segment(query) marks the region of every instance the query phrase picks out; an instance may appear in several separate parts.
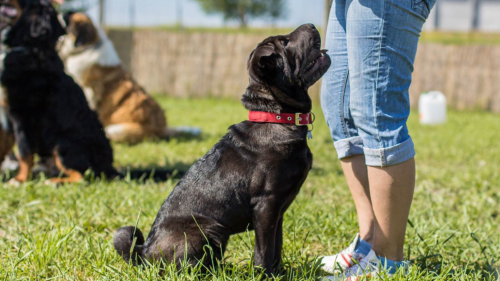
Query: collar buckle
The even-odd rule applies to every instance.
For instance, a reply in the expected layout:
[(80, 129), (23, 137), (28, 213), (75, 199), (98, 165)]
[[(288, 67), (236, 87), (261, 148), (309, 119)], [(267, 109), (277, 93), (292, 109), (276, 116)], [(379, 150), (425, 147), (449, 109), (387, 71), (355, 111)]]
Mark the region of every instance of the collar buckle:
[(309, 124), (309, 120), (305, 120), (308, 121), (304, 124), (301, 124), (301, 123), (303, 119), (301, 116), (301, 115), (305, 115), (307, 116), (306, 119), (309, 119), (309, 115), (307, 112), (306, 114), (300, 113), (295, 113), (295, 125), (298, 126), (307, 126)]

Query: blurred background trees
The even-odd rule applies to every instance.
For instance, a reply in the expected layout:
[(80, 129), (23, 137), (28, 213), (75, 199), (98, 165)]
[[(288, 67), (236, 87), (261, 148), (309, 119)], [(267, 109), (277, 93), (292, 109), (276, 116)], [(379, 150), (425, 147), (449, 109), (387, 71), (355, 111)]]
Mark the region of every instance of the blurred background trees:
[(286, 5), (286, 0), (269, 0), (268, 7), (268, 16), (270, 17), (272, 26), (275, 27), (276, 25), (277, 20), (280, 19), (286, 18), (286, 12), (287, 14)]
[(61, 10), (64, 11), (72, 10), (73, 11), (87, 11), (90, 5), (89, 0), (65, 0), (65, 1), (64, 5), (61, 6)]
[(276, 20), (283, 17), (285, 13), (286, 0), (194, 0), (197, 1), (205, 12), (211, 14), (221, 14), (225, 21), (232, 20), (237, 20), (241, 27), (246, 27), (250, 19), (261, 17), (267, 17), (271, 19), (273, 26), (276, 22)]
[(104, 23), (105, 13), (105, 0), (65, 0), (65, 2), (60, 8), (61, 12), (72, 11), (87, 12), (92, 6), (97, 5), (98, 5), (99, 9), (99, 22), (102, 27)]

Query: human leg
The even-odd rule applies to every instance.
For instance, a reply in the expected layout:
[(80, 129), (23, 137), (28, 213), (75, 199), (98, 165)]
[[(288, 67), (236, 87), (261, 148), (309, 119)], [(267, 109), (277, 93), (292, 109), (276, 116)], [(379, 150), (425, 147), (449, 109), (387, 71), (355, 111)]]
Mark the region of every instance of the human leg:
[(415, 162), (413, 158), (403, 163), (383, 168), (379, 167), (368, 167), (368, 173), (371, 186), (370, 187), (372, 193), (373, 209), (375, 216), (373, 250), (380, 256), (385, 257), (390, 260), (399, 261), (403, 261), (403, 249), (407, 223), (415, 185)]
[[(346, 33), (346, 0), (338, 0), (333, 3), (330, 15), (326, 39), (326, 46), (332, 61), (332, 66), (323, 78), (322, 91), (322, 106), (338, 155), (341, 160), (343, 170), (357, 209), (360, 228), (360, 237), (368, 243), (369, 248), (362, 251), (365, 256), (371, 247), (373, 224), (373, 214), (370, 201), (367, 170), (363, 154), (362, 141), (357, 132), (350, 111), (349, 101), (350, 97)], [(350, 247), (336, 255), (323, 258), (324, 270), (331, 272), (339, 266), (344, 269), (354, 264), (351, 260), (362, 256), (354, 254), (360, 244), (357, 237)]]
[(367, 171), (364, 159), (362, 145), (362, 140), (359, 136), (350, 112), (350, 90), (346, 33), (346, 13), (348, 6), (346, 0), (339, 0), (333, 2), (329, 22), (326, 39), (326, 47), (331, 58), (332, 62), (332, 66), (325, 75), (323, 79), (322, 92), (322, 105), (324, 114), (331, 131), (331, 135), (335, 142), (334, 143), (338, 155), (341, 160), (343, 170), (357, 208), (361, 231), (360, 230), (361, 237), (368, 242), (372, 240), (371, 230), (373, 220), (369, 219), (374, 217), (371, 210)]
[(347, 13), (347, 40), (351, 93), (351, 112), (359, 134), (363, 141), (363, 149), (366, 160), (371, 201), (375, 218), (373, 244), (373, 248), (377, 255), (385, 257), (390, 260), (399, 261), (403, 260), (403, 250), (405, 231), (415, 183), (414, 147), (406, 125), (409, 114), (409, 99), (408, 94), (419, 35), (425, 19), (422, 9), (427, 9), (427, 15), (434, 3), (430, 0), (421, 1), (413, 0), (394, 0), (376, 1), (352, 0)]
[(341, 159), (341, 165), (353, 199), (355, 204), (358, 218), (360, 239), (361, 238), (373, 246), (374, 216), (371, 199), (368, 172), (364, 155), (357, 155), (352, 157)]

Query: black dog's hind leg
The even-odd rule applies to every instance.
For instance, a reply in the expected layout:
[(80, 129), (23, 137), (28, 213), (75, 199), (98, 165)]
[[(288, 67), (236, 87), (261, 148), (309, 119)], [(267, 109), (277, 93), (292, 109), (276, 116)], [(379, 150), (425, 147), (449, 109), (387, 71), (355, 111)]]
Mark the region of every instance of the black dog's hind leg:
[(49, 181), (56, 184), (69, 183), (79, 182), (83, 180), (83, 174), (80, 172), (76, 170), (67, 168), (63, 163), (60, 157), (56, 154), (55, 157), (55, 161), (57, 168), (67, 176), (68, 177), (62, 178), (51, 178)]
[[(23, 121), (19, 121), (14, 123), (14, 128), (18, 150), (19, 171), (15, 179), (18, 182), (25, 182), (29, 179), (34, 162), (34, 153), (36, 145), (34, 138), (38, 136), (32, 134), (28, 135), (28, 132), (30, 132), (34, 129), (29, 130), (25, 130)], [(25, 122), (29, 124), (27, 125), (32, 125), (32, 122)]]
[(26, 182), (30, 176), (32, 167), (33, 167), (33, 154), (30, 154), (23, 157), (20, 156), (18, 159), (19, 163), (19, 171), (16, 177), (15, 178), (16, 181), (21, 182)]
[(54, 154), (55, 162), (58, 169), (64, 173), (68, 177), (64, 178), (51, 178), (49, 181), (56, 184), (63, 183), (70, 183), (79, 182), (84, 179), (83, 174), (90, 167), (90, 163), (86, 155), (81, 153), (81, 151), (76, 148), (62, 148), (60, 147), (55, 149)]
[(276, 203), (270, 203), (269, 201), (274, 199), (267, 198), (262, 199), (263, 203), (257, 205), (254, 211), (253, 223), (255, 230), (255, 255), (254, 260), (255, 266), (259, 266), (263, 268), (269, 277), (273, 272), (273, 266), (275, 259), (276, 236), (278, 228), (278, 223), (280, 219), (280, 206)]

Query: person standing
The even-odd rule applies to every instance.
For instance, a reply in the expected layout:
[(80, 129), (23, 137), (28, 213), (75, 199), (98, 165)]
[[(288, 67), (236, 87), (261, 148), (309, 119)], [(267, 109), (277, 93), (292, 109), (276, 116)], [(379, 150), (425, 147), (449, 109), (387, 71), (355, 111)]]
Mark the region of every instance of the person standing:
[(332, 60), (332, 66), (323, 79), (321, 98), (322, 107), (358, 214), (359, 232), (350, 246), (339, 254), (322, 258), (322, 267), (326, 272), (337, 273), (324, 280), (347, 280), (352, 276), (376, 275), (383, 271), (391, 276), (404, 264), (403, 251), (406, 227), (414, 192), (415, 176), (414, 145), (406, 124), (410, 111), (409, 90), (417, 47), (422, 28), (436, 0), (334, 0), (331, 8), (326, 39), (326, 47)]

